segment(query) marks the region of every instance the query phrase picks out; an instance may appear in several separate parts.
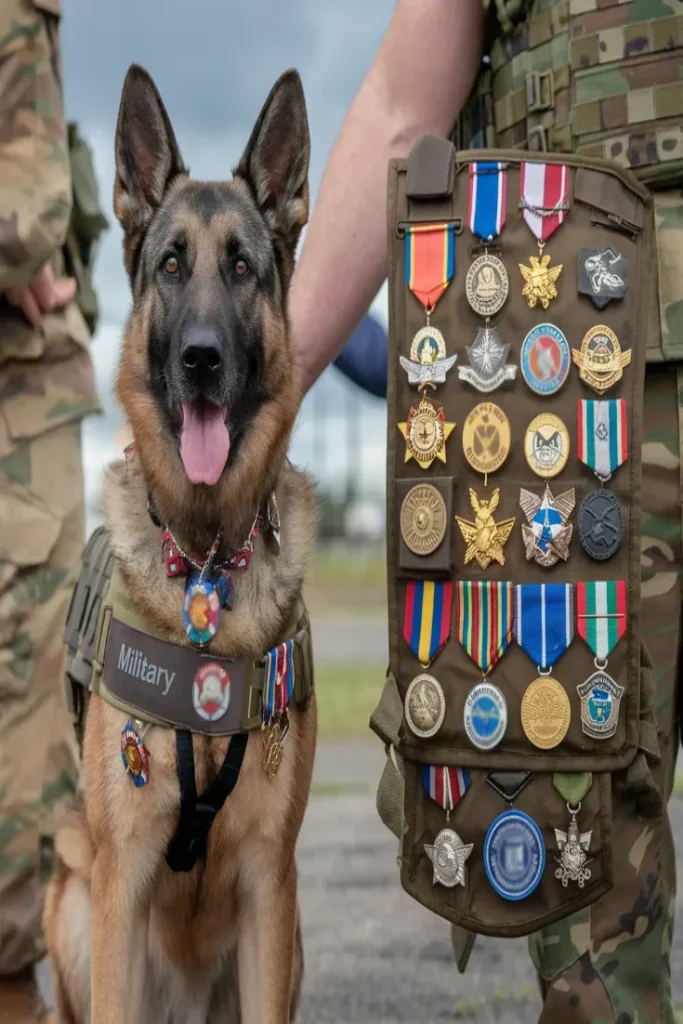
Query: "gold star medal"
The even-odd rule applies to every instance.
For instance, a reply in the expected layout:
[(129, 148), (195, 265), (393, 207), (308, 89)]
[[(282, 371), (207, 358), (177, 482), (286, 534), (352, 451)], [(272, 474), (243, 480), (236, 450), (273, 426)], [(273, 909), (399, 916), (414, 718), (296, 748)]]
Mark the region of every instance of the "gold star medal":
[(617, 335), (605, 325), (598, 325), (587, 332), (583, 339), (580, 351), (572, 349), (572, 360), (580, 369), (580, 376), (582, 380), (600, 394), (605, 392), (623, 377), (623, 368), (631, 362), (631, 349), (622, 352)]
[(446, 464), (446, 441), (457, 424), (446, 421), (443, 406), (437, 406), (424, 396), (417, 407), (411, 406), (407, 420), (397, 425), (406, 441), (405, 463), (415, 458), (421, 468), (427, 469), (436, 458)]
[(501, 467), (509, 454), (511, 437), (509, 421), (501, 409), (492, 402), (483, 402), (473, 408), (467, 418), (463, 427), (463, 449), (466, 460), (474, 470), (483, 474), (486, 487), (488, 475)]
[(509, 537), (515, 522), (515, 517), (496, 524), (493, 519), (493, 514), (498, 506), (500, 493), (497, 487), (490, 500), (478, 499), (474, 489), (469, 488), (470, 499), (475, 515), (474, 524), (457, 516), (455, 517), (467, 545), (463, 564), (468, 564), (472, 559), (476, 559), (481, 569), (486, 569), (493, 560), (501, 565), (505, 564), (503, 546)]

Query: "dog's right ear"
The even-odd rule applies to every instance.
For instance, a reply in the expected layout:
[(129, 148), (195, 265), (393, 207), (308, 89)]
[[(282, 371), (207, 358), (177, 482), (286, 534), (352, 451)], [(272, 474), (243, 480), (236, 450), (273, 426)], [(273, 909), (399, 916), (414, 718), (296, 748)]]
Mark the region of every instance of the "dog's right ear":
[(116, 168), (114, 190), (114, 211), (127, 236), (135, 244), (144, 233), (154, 213), (159, 206), (168, 187), (175, 177), (186, 172), (169, 118), (155, 84), (147, 71), (137, 64), (132, 64), (127, 73), (123, 88), (118, 117), (115, 148)]

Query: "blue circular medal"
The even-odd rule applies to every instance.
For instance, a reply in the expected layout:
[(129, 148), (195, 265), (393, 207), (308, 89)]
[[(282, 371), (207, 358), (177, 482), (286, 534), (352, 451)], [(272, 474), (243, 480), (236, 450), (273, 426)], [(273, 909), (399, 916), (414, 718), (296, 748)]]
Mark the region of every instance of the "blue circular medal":
[(507, 725), (507, 707), (505, 697), (498, 687), (485, 681), (476, 685), (469, 693), (465, 703), (464, 714), (464, 723), (467, 734), (473, 745), (482, 750), (489, 750), (496, 746), (504, 736)]
[(565, 335), (554, 325), (546, 323), (533, 328), (526, 336), (521, 349), (520, 362), (521, 373), (528, 386), (536, 393), (543, 396), (552, 395), (560, 389), (566, 380), (569, 372), (571, 361), (570, 349)]
[(498, 816), (489, 828), (485, 840), (483, 856), (486, 874), (492, 887), (502, 898), (512, 901), (523, 900), (535, 890), (540, 881), (545, 867), (546, 853), (541, 831), (533, 819), (523, 812), (511, 809)]
[(212, 580), (208, 579), (201, 580), (201, 574), (197, 571), (189, 577), (186, 588), (183, 613), (186, 635), (191, 642), (199, 646), (203, 646), (209, 643), (215, 636), (218, 630), (222, 613), (221, 601), (216, 583)]

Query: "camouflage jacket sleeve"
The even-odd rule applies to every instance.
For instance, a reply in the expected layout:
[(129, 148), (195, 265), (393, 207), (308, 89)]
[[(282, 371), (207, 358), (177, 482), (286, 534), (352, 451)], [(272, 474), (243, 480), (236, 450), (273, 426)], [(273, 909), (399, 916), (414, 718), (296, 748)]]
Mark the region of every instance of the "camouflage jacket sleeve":
[(25, 285), (64, 242), (70, 213), (71, 189), (58, 42), (58, 0), (0, 0), (0, 292)]

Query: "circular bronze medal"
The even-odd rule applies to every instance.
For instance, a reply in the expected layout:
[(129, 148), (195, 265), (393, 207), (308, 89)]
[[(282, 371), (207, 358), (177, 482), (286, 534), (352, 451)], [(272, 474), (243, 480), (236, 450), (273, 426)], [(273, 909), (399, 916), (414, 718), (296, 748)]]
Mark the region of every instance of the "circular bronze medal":
[(437, 488), (429, 484), (414, 486), (405, 497), (401, 506), (400, 519), (401, 534), (406, 547), (414, 554), (424, 556), (429, 555), (437, 549), (445, 535), (447, 523), (447, 513), (445, 501)]
[(511, 437), (509, 421), (501, 409), (492, 402), (483, 402), (472, 409), (463, 426), (463, 449), (466, 460), (472, 468), (486, 477), (501, 467), (509, 454)]
[(442, 687), (433, 676), (423, 673), (414, 678), (408, 689), (405, 700), (405, 714), (408, 725), (413, 733), (420, 738), (428, 738), (436, 734), (441, 727), (445, 716), (445, 699)]
[(472, 309), (480, 315), (487, 318), (496, 314), (503, 306), (507, 298), (509, 289), (509, 281), (506, 269), (501, 259), (486, 253), (477, 258), (470, 267), (466, 279), (465, 285), (467, 298)]
[(533, 745), (541, 749), (550, 749), (558, 745), (565, 738), (570, 722), (571, 710), (568, 696), (561, 684), (549, 676), (543, 676), (536, 679), (527, 689), (521, 702), (521, 718), (524, 731), (527, 737)]
[(551, 478), (559, 474), (565, 467), (569, 457), (570, 441), (568, 430), (560, 418), (550, 413), (541, 413), (532, 420), (527, 429), (524, 444), (526, 460), (533, 472), (544, 478)]

